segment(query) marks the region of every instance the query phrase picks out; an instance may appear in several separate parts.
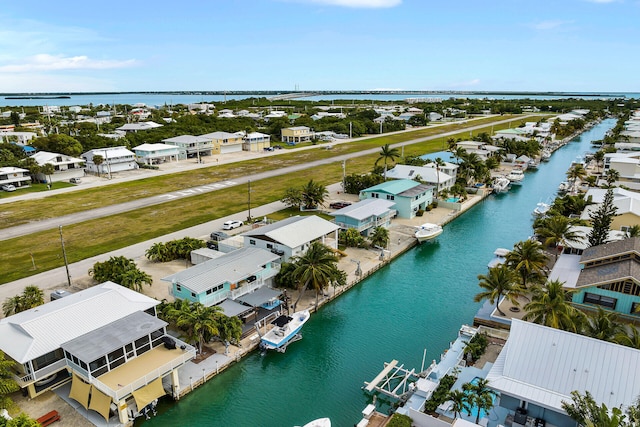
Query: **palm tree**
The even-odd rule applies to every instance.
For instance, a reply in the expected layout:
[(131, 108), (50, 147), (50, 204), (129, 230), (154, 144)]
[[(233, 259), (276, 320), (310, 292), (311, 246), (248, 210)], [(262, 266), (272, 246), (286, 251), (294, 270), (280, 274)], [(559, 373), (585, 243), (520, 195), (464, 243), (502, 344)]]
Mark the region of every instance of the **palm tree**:
[(506, 260), (507, 265), (516, 271), (520, 275), (523, 289), (527, 289), (527, 280), (539, 281), (546, 276), (545, 272), (546, 268), (547, 258), (539, 242), (531, 240), (525, 240), (517, 243), (512, 251), (507, 255)]
[(96, 171), (100, 176), (100, 164), (101, 166), (104, 162), (104, 157), (100, 155), (95, 155), (92, 157), (92, 161), (96, 166)]
[(318, 293), (336, 281), (338, 278), (340, 271), (337, 267), (338, 258), (330, 248), (317, 241), (310, 245), (305, 254), (294, 258), (294, 262), (296, 267), (292, 273), (294, 280), (298, 283), (299, 295), (293, 306), (294, 310), (307, 289), (311, 286), (316, 292), (316, 307), (318, 302)]
[(389, 241), (389, 230), (384, 227), (380, 226), (374, 228), (372, 232), (369, 236), (370, 241), (372, 246), (377, 246), (382, 248), (386, 247)]
[(2, 307), (3, 311), (5, 317), (24, 311), (22, 304), (23, 300), (21, 295), (17, 295), (12, 297), (7, 298), (3, 303)]
[(240, 341), (242, 334), (242, 321), (236, 316), (227, 316), (223, 314), (219, 314), (217, 321), (220, 340), (225, 344), (225, 354), (228, 354), (228, 348), (230, 344), (234, 344)]
[(497, 311), (503, 316), (506, 314), (500, 309), (499, 304), (501, 297), (505, 294), (505, 298), (515, 305), (518, 305), (517, 297), (521, 294), (516, 283), (517, 277), (515, 272), (505, 265), (502, 264), (495, 267), (490, 268), (487, 275), (478, 275), (479, 285), (485, 291), (475, 294), (474, 301), (479, 302), (486, 299), (493, 303), (495, 302)]
[(494, 407), (493, 400), (496, 395), (496, 392), (489, 388), (487, 379), (479, 379), (475, 384), (471, 383), (467, 383), (462, 386), (463, 391), (467, 393), (467, 398), (470, 404), (478, 408), (478, 414), (477, 412), (475, 423), (478, 424), (480, 417), (480, 413), (484, 410), (486, 413)]
[(167, 261), (167, 246), (160, 242), (159, 242), (152, 245), (145, 253), (146, 258), (154, 262), (163, 262)]
[(400, 152), (397, 148), (392, 148), (388, 145), (390, 144), (386, 144), (382, 146), (380, 151), (379, 158), (374, 162), (376, 166), (380, 160), (384, 160), (384, 179), (386, 182), (387, 164), (388, 160), (393, 161), (396, 159), (401, 157)]
[(48, 184), (52, 185), (52, 179), (51, 177), (55, 171), (55, 167), (51, 163), (47, 163), (43, 165), (40, 168), (41, 173), (48, 177)]
[(170, 318), (174, 319), (176, 325), (186, 331), (187, 339), (191, 341), (197, 341), (199, 353), (202, 353), (202, 346), (205, 341), (205, 336), (219, 335), (218, 325), (216, 318), (216, 314), (220, 312), (221, 308), (217, 306), (206, 307), (202, 304), (197, 302), (191, 303), (186, 300), (182, 300), (183, 302), (177, 307), (170, 309), (168, 314)]
[(130, 268), (123, 272), (120, 278), (120, 282), (119, 284), (125, 287), (136, 291), (142, 293), (143, 288), (143, 284), (152, 285), (152, 277), (148, 274), (142, 271), (137, 268)]
[[(543, 219), (539, 222), (538, 226), (534, 228), (537, 235), (543, 239), (545, 246), (557, 248), (564, 246), (568, 243), (574, 243), (579, 242), (582, 236), (574, 227), (575, 222), (562, 215), (554, 215)], [(557, 262), (558, 252), (556, 249), (555, 254), (555, 259)]]
[(23, 308), (28, 309), (36, 307), (44, 304), (44, 292), (38, 287), (34, 285), (29, 285), (31, 286), (26, 286), (22, 294), (23, 302)]
[(5, 354), (0, 351), (0, 408), (7, 408), (11, 406), (12, 402), (8, 395), (17, 391), (20, 389), (19, 385), (15, 382), (12, 371), (13, 361), (5, 359)]
[(587, 176), (587, 172), (582, 164), (576, 163), (567, 171), (566, 176), (570, 180), (572, 184), (572, 188), (574, 188), (578, 180), (583, 180)]
[(615, 312), (602, 309), (600, 306), (595, 314), (588, 315), (586, 324), (584, 325), (583, 334), (603, 341), (616, 342), (616, 337), (625, 330), (619, 322), (619, 316)]
[(598, 173), (600, 173), (600, 167), (602, 163), (604, 160), (605, 154), (603, 150), (598, 150), (598, 151), (594, 153), (593, 158), (596, 162), (597, 167), (598, 169)]
[(640, 235), (640, 225), (636, 224), (634, 224), (628, 228), (626, 234), (627, 238), (639, 237)]
[(614, 183), (620, 179), (620, 174), (617, 170), (613, 169), (608, 169), (605, 174), (605, 181), (607, 182), (607, 186), (610, 188), (612, 187)]
[(470, 408), (467, 395), (461, 390), (450, 390), (447, 396), (447, 400), (449, 400), (452, 402), (451, 409), (454, 413), (454, 419), (459, 417), (462, 411), (466, 411), (470, 414)]
[(319, 183), (315, 182), (312, 179), (302, 188), (301, 193), (302, 201), (306, 209), (315, 209), (318, 205), (322, 205), (329, 193), (325, 186)]
[(637, 327), (631, 325), (627, 325), (626, 330), (621, 331), (615, 336), (614, 341), (619, 344), (637, 349), (640, 349), (640, 332)]
[(437, 181), (435, 195), (436, 199), (438, 198), (438, 194), (440, 190), (441, 186), (440, 177), (440, 173), (441, 167), (445, 166), (445, 162), (439, 157), (437, 157), (434, 161), (434, 165), (436, 170), (437, 176)]
[(576, 309), (572, 307), (568, 301), (568, 292), (563, 289), (561, 281), (555, 280), (546, 283), (544, 287), (535, 288), (530, 302), (524, 306), (525, 314), (523, 317), (524, 320), (562, 330), (575, 331), (575, 325), (572, 318)]

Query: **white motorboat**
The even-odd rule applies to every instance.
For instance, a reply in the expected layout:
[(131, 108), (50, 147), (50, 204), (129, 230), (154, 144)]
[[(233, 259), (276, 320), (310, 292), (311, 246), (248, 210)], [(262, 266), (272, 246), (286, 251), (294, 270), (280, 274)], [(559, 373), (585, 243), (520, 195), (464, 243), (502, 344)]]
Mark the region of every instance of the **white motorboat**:
[(522, 185), (522, 183), (524, 179), (524, 173), (521, 169), (517, 168), (515, 168), (511, 170), (511, 172), (505, 177), (514, 185)]
[(551, 155), (551, 151), (546, 149), (543, 149), (541, 153), (541, 161), (543, 161), (545, 162), (550, 160)]
[(425, 223), (418, 227), (417, 231), (415, 232), (415, 236), (419, 243), (433, 239), (443, 233), (443, 228), (439, 225), (431, 223)]
[(542, 217), (547, 214), (551, 207), (551, 205), (543, 202), (539, 202), (533, 212), (534, 217)]
[(283, 353), (290, 342), (299, 340), (302, 337), (298, 333), (309, 318), (310, 314), (308, 310), (303, 310), (295, 313), (290, 316), (285, 314), (279, 316), (272, 322), (273, 326), (268, 332), (261, 336), (260, 348), (264, 351), (271, 350), (276, 350)]
[(314, 420), (304, 425), (303, 427), (331, 427), (331, 422), (329, 418), (320, 418), (315, 420)]
[(571, 185), (566, 181), (564, 181), (560, 183), (558, 187), (558, 192), (563, 194), (569, 191), (571, 187)]
[(493, 188), (493, 192), (496, 193), (503, 193), (508, 191), (509, 189), (510, 182), (507, 178), (503, 176), (500, 176), (495, 178), (492, 186)]
[(511, 252), (509, 249), (501, 248), (497, 248), (494, 252), (494, 257), (488, 264), (488, 268), (492, 268), (497, 266), (506, 262), (506, 256)]

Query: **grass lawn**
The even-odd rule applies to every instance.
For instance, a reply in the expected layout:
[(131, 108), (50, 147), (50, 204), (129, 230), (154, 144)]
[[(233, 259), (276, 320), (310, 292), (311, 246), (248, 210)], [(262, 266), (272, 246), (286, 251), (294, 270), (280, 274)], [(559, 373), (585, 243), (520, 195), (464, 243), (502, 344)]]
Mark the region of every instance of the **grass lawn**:
[[(15, 202), (5, 206), (0, 219), (1, 227), (20, 224), (19, 215), (27, 216), (30, 220), (51, 217), (167, 192), (290, 165), (416, 138), (416, 133), (406, 133), (337, 145), (331, 150), (311, 150), (291, 153), (269, 158), (268, 163), (261, 160), (243, 162), (118, 184), (95, 189), (81, 190), (38, 201)], [(246, 208), (246, 198), (240, 194), (238, 189), (233, 187), (112, 216), (66, 226), (63, 230), (68, 259), (70, 263), (137, 243), (172, 232), (233, 214)], [(0, 253), (3, 274), (0, 278), (1, 284), (64, 265), (62, 257), (59, 231), (54, 229), (4, 241)], [(326, 185), (340, 181), (342, 177), (342, 162), (335, 162), (327, 165), (259, 181), (252, 181), (252, 205), (257, 206), (279, 200), (287, 188), (304, 183), (311, 179)], [(440, 151), (446, 142), (442, 139), (417, 143), (404, 148), (405, 156)], [(379, 155), (373, 154), (347, 160), (347, 174), (368, 172)], [(301, 212), (285, 210), (269, 216), (273, 219), (285, 218)], [(445, 132), (449, 126), (416, 132)], [(466, 139), (469, 133), (463, 131), (459, 136)], [(32, 259), (38, 269), (33, 269)]]

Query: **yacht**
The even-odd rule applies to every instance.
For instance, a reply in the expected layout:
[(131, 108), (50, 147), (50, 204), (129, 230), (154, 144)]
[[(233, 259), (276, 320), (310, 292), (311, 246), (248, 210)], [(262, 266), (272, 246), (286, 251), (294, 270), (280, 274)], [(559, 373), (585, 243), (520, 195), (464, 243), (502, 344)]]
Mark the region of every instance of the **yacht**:
[(547, 214), (551, 207), (551, 205), (543, 202), (539, 202), (533, 212), (534, 216), (539, 218), (544, 216)]
[(543, 161), (545, 162), (550, 160), (551, 155), (551, 151), (547, 149), (543, 149), (541, 153), (541, 161)]
[(560, 183), (558, 187), (558, 192), (562, 194), (563, 194), (569, 191), (571, 187), (571, 185), (566, 181), (564, 181)]
[(503, 176), (500, 176), (495, 178), (492, 186), (493, 188), (493, 192), (496, 193), (503, 193), (508, 191), (509, 190), (509, 186), (511, 182), (507, 178)]
[(304, 425), (303, 427), (331, 427), (331, 422), (329, 418), (320, 418), (315, 420), (314, 420)]
[(268, 350), (275, 350), (280, 352), (284, 352), (289, 343), (303, 338), (298, 333), (309, 318), (310, 314), (308, 310), (303, 310), (290, 315), (282, 314), (272, 322), (273, 326), (270, 330), (261, 337), (260, 349), (264, 352)]
[(492, 268), (497, 266), (506, 262), (506, 256), (511, 252), (509, 249), (501, 248), (497, 248), (494, 252), (494, 257), (488, 264), (488, 268)]
[(419, 243), (433, 239), (443, 233), (443, 228), (439, 225), (431, 223), (425, 223), (418, 227), (417, 231), (415, 232), (415, 236)]
[(524, 173), (521, 169), (515, 168), (505, 177), (514, 185), (521, 185), (524, 179)]

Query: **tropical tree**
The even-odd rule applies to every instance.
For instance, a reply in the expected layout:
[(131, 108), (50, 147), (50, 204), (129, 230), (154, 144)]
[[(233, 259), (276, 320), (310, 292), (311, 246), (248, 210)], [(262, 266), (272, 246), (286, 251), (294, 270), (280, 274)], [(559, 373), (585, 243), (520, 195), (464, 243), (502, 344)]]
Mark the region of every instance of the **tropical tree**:
[(340, 232), (340, 236), (343, 243), (348, 247), (362, 247), (364, 243), (364, 239), (360, 233), (354, 228), (349, 228)]
[(107, 261), (95, 263), (93, 267), (89, 271), (89, 275), (92, 275), (99, 284), (106, 281), (112, 281), (128, 288), (141, 292), (143, 284), (152, 285), (152, 277), (138, 269), (133, 259), (128, 259), (122, 256), (110, 257)]
[(623, 326), (619, 322), (619, 317), (615, 312), (602, 309), (601, 307), (597, 307), (597, 312), (588, 316), (582, 331), (584, 335), (604, 341), (615, 342), (618, 337), (624, 330)]
[(14, 379), (12, 368), (15, 362), (5, 359), (5, 354), (0, 351), (0, 408), (6, 408), (12, 405), (12, 401), (9, 395), (14, 392), (18, 391), (20, 388)]
[(331, 284), (337, 285), (342, 285), (346, 283), (346, 276), (343, 271), (339, 270), (337, 266), (338, 259), (331, 249), (319, 242), (313, 242), (302, 256), (293, 257), (296, 267), (291, 275), (298, 284), (299, 296), (293, 305), (294, 311), (305, 292), (310, 286), (316, 291), (316, 308), (318, 303), (318, 294)]
[(598, 405), (589, 391), (586, 391), (584, 396), (577, 391), (572, 391), (571, 394), (573, 402), (567, 402), (563, 401), (561, 404), (563, 409), (568, 415), (580, 425), (584, 426), (603, 427), (631, 427), (631, 425), (625, 421), (626, 417), (620, 408), (614, 407), (610, 409), (603, 403)]
[(7, 298), (4, 302), (2, 308), (5, 316), (9, 316), (44, 304), (44, 293), (39, 287), (32, 285), (25, 287), (22, 294)]
[(306, 185), (304, 185), (301, 191), (302, 203), (306, 209), (315, 209), (319, 205), (323, 205), (324, 202), (329, 193), (325, 186), (319, 183), (314, 182), (312, 178)]
[(603, 150), (598, 150), (593, 154), (593, 158), (596, 162), (597, 167), (598, 169), (598, 173), (600, 173), (601, 164), (602, 164), (604, 160), (605, 154)]
[(605, 180), (607, 184), (608, 187), (611, 188), (615, 182), (619, 180), (620, 178), (620, 174), (617, 170), (609, 168), (605, 173)]
[(503, 263), (497, 266), (490, 268), (487, 275), (478, 275), (479, 286), (485, 290), (475, 295), (474, 301), (479, 302), (485, 299), (489, 300), (492, 305), (495, 301), (497, 311), (503, 316), (506, 314), (499, 308), (499, 302), (503, 295), (514, 305), (518, 305), (517, 297), (522, 294), (516, 280), (518, 279), (516, 273)]
[(303, 202), (303, 198), (301, 189), (292, 187), (287, 189), (286, 189), (281, 201), (283, 203), (287, 206), (299, 209)]
[(48, 183), (52, 185), (52, 179), (51, 177), (55, 171), (55, 169), (54, 165), (50, 163), (46, 163), (40, 167), (40, 172), (43, 174), (48, 177)]
[(454, 412), (454, 419), (459, 417), (462, 412), (465, 411), (471, 414), (471, 408), (469, 404), (467, 395), (461, 390), (450, 390), (447, 396), (447, 400), (452, 402), (450, 409)]
[(440, 172), (441, 168), (445, 166), (445, 162), (439, 157), (438, 157), (433, 161), (436, 170), (437, 176), (437, 181), (435, 193), (435, 198), (437, 199), (441, 184), (440, 177)]
[(101, 170), (100, 166), (104, 163), (105, 160), (103, 156), (99, 155), (95, 155), (92, 157), (92, 161), (96, 166), (96, 170), (98, 174), (99, 176), (100, 174), (100, 170)]
[(168, 250), (166, 245), (162, 242), (158, 242), (153, 244), (150, 248), (146, 250), (145, 255), (148, 260), (155, 262), (165, 262), (168, 257)]
[(513, 250), (509, 252), (506, 258), (506, 264), (520, 275), (522, 288), (527, 289), (527, 281), (540, 282), (546, 275), (546, 269), (547, 257), (542, 249), (542, 245), (538, 242), (529, 239), (515, 244)]
[(640, 349), (640, 332), (636, 326), (629, 325), (625, 328), (624, 326), (622, 331), (616, 334), (614, 341), (619, 344), (637, 349)]
[(6, 420), (2, 417), (0, 417), (0, 427), (41, 427), (41, 424), (37, 420), (30, 418), (26, 413), (20, 413), (19, 415), (14, 417), (10, 420)]
[(640, 225), (636, 224), (635, 224), (627, 228), (626, 236), (627, 238), (640, 237)]
[(471, 406), (478, 408), (478, 414), (477, 412), (475, 423), (478, 424), (480, 417), (480, 413), (483, 411), (488, 412), (494, 407), (493, 401), (497, 393), (488, 387), (489, 381), (486, 379), (480, 379), (475, 383), (467, 383), (462, 386), (463, 390), (467, 395), (468, 400)]
[(389, 144), (385, 144), (385, 145), (381, 147), (381, 152), (380, 150), (379, 158), (375, 161), (375, 165), (377, 165), (381, 159), (384, 163), (384, 173), (383, 177), (386, 182), (387, 166), (387, 162), (392, 160), (392, 163), (396, 159), (401, 157), (400, 151), (395, 147), (391, 148)]
[(542, 287), (537, 287), (533, 289), (533, 294), (529, 303), (524, 306), (525, 314), (522, 319), (535, 323), (558, 329), (576, 332), (575, 323), (572, 318), (577, 310), (571, 306), (568, 299), (570, 294), (563, 289), (562, 283), (556, 279), (548, 282)]
[(228, 348), (230, 344), (235, 344), (239, 343), (242, 335), (242, 321), (236, 316), (227, 316), (220, 313), (217, 318), (217, 324), (219, 337), (225, 346), (225, 354), (228, 354)]
[(608, 241), (608, 235), (610, 230), (610, 226), (617, 211), (617, 207), (613, 205), (613, 193), (612, 189), (608, 189), (600, 206), (589, 214), (592, 225), (592, 229), (588, 237), (588, 239), (590, 246), (595, 246), (603, 244)]
[(176, 307), (172, 307), (168, 312), (168, 316), (175, 321), (175, 324), (184, 331), (187, 339), (197, 344), (199, 353), (202, 353), (202, 347), (207, 337), (211, 337), (219, 334), (218, 323), (216, 319), (217, 314), (223, 309), (217, 306), (207, 307), (200, 303), (196, 302), (192, 303), (186, 300), (181, 300), (182, 302)]
[[(575, 222), (568, 218), (562, 215), (552, 215), (541, 220), (534, 229), (537, 235), (542, 238), (546, 246), (555, 248), (557, 249), (562, 246), (566, 246), (567, 243), (577, 243), (581, 238), (581, 234), (574, 228)], [(554, 251), (556, 262), (558, 255), (558, 250)]]
[(587, 172), (583, 165), (579, 163), (575, 163), (567, 172), (566, 175), (569, 180), (572, 184), (572, 188), (574, 188), (578, 180), (583, 180), (587, 176)]
[(374, 228), (372, 232), (369, 236), (370, 242), (372, 246), (377, 246), (382, 248), (386, 247), (389, 242), (390, 237), (389, 236), (389, 230), (384, 227), (380, 226)]

